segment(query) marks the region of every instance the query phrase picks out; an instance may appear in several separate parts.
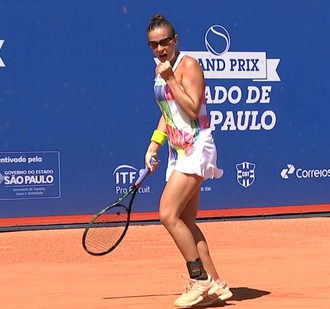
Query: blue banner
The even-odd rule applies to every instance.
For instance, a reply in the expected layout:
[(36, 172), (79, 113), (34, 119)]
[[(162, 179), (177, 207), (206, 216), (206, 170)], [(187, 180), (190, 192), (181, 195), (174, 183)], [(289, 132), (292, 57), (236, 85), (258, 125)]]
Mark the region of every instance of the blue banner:
[[(179, 36), (178, 46), (181, 51), (196, 58), (203, 69), (205, 77), (207, 106), (214, 137), (218, 148), (218, 163), (225, 173), (221, 179), (205, 181), (201, 189), (201, 209), (242, 209), (285, 206), (330, 204), (330, 104), (330, 57), (329, 21), (330, 1), (306, 0), (277, 1), (273, 0), (191, 1), (101, 1), (46, 1), (1, 1), (0, 9), (0, 218), (12, 217), (77, 215), (94, 213), (120, 196), (136, 179), (144, 165), (144, 155), (152, 133), (157, 124), (160, 112), (153, 95), (155, 59), (147, 44), (146, 29), (153, 14), (161, 12), (173, 23)], [(161, 164), (157, 172), (148, 178), (140, 189), (133, 212), (155, 212), (165, 181), (167, 150), (164, 146), (160, 153)]]

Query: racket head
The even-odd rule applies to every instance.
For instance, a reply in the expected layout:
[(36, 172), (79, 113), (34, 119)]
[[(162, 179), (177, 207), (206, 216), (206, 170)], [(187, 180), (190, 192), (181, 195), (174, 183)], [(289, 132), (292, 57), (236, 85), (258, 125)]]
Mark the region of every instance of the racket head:
[(83, 234), (82, 241), (82, 245), (86, 252), (92, 255), (97, 256), (105, 255), (115, 249), (124, 237), (128, 228), (129, 224), (129, 219), (130, 213), (128, 209), (125, 205), (119, 204), (115, 204), (117, 205), (110, 206), (106, 208), (93, 217)]

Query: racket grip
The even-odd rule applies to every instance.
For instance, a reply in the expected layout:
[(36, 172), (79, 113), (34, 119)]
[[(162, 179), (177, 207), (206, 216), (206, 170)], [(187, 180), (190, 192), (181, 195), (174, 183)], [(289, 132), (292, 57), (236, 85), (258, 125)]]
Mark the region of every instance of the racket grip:
[[(134, 185), (135, 187), (139, 187), (142, 183), (149, 173), (149, 168), (147, 167), (146, 166), (137, 180)], [(156, 163), (157, 161), (157, 159), (152, 157), (151, 162), (152, 165)]]

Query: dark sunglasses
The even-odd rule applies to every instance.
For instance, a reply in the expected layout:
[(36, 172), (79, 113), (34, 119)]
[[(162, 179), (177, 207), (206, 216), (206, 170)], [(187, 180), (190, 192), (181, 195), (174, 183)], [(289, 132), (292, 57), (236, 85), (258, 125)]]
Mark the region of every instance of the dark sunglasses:
[(159, 41), (149, 41), (148, 44), (152, 49), (154, 49), (158, 48), (159, 45), (164, 47), (169, 45), (169, 44), (172, 40), (174, 38), (170, 37), (166, 37), (168, 38), (165, 38)]

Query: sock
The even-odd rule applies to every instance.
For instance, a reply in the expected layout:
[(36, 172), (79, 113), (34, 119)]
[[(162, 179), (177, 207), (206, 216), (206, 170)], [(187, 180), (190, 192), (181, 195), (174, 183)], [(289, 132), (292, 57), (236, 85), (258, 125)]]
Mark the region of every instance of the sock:
[(207, 280), (208, 276), (206, 272), (203, 267), (202, 261), (198, 258), (193, 262), (187, 262), (187, 266), (190, 278), (192, 279), (199, 280)]

